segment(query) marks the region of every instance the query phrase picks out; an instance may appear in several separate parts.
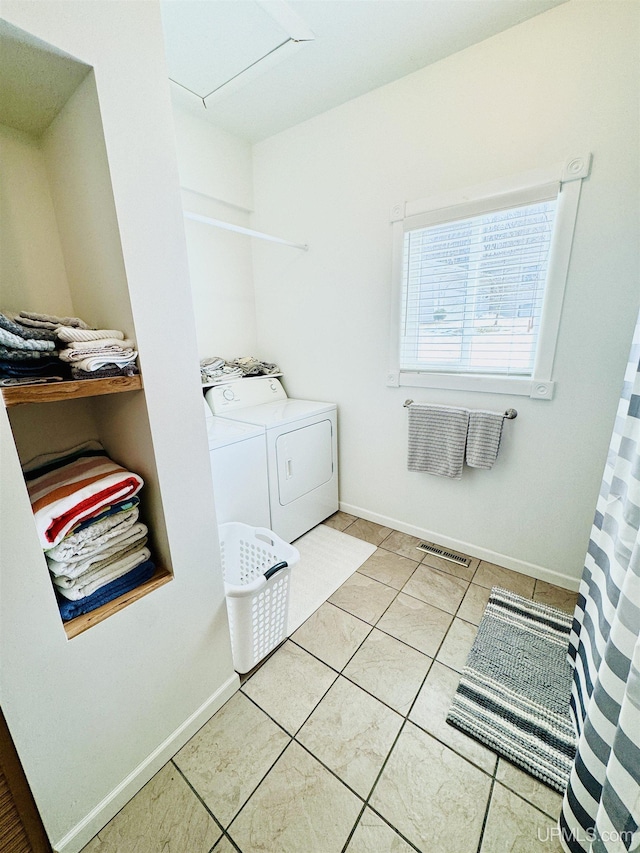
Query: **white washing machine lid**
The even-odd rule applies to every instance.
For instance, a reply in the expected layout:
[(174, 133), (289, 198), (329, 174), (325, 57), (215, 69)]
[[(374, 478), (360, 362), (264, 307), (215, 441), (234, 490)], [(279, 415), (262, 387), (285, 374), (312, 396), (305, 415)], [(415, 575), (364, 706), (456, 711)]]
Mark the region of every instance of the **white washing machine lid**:
[(248, 423), (213, 416), (207, 419), (207, 429), (209, 445), (210, 450), (217, 449), (223, 447), (258, 436), (264, 436), (264, 427)]
[(258, 425), (268, 430), (286, 424), (336, 410), (336, 404), (316, 401), (300, 400), (288, 398), (286, 399), (240, 409), (224, 414), (225, 419), (251, 424)]

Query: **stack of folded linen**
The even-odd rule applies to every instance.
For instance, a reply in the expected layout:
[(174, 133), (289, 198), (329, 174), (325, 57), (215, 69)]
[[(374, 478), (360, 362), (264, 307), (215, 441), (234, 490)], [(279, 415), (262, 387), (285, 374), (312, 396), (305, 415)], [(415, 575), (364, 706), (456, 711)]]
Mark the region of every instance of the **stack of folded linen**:
[(54, 329), (42, 328), (19, 322), (19, 317), (14, 318), (10, 313), (0, 313), (0, 385), (14, 385), (61, 380), (69, 377), (69, 368), (58, 359)]
[(37, 313), (26, 311), (20, 311), (17, 315), (13, 315), (13, 319), (22, 326), (36, 331), (53, 333), (54, 337), (57, 329), (62, 326), (70, 326), (85, 329), (90, 328), (85, 321), (76, 317), (60, 317), (53, 315)]
[(143, 485), (142, 478), (114, 463), (97, 441), (89, 441), (61, 454), (51, 454), (34, 459), (23, 468), (38, 534), (50, 571), (62, 619), (66, 621), (80, 614), (87, 613), (133, 589), (151, 578), (155, 570), (147, 544), (147, 527), (139, 521), (139, 500), (137, 494)]
[(219, 357), (203, 358), (200, 363), (201, 380), (203, 384), (212, 385), (221, 384), (238, 378), (267, 375), (271, 375), (280, 373), (279, 367), (275, 364), (261, 361), (251, 355), (237, 358), (229, 362)]
[(62, 326), (56, 330), (57, 339), (66, 346), (59, 353), (60, 358), (71, 366), (72, 379), (101, 378), (119, 376), (131, 376), (139, 373), (135, 362), (138, 354), (133, 341), (125, 339), (123, 331), (107, 329), (84, 329), (71, 326)]
[(279, 368), (276, 364), (265, 362), (251, 356), (246, 356), (237, 358), (227, 364), (233, 367), (239, 368), (242, 372), (243, 376), (251, 376), (272, 375), (280, 372)]
[(200, 360), (200, 371), (202, 384), (212, 385), (219, 384), (236, 379), (242, 378), (244, 374), (238, 367), (229, 366), (222, 357), (211, 357)]

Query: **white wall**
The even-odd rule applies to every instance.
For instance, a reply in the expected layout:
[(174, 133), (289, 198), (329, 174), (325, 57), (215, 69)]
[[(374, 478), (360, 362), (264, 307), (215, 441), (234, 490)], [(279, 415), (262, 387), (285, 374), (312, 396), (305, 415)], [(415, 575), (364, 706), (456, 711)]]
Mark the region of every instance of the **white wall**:
[[(571, 587), (580, 574), (638, 306), (638, 8), (636, 4), (573, 1), (425, 69), (270, 138), (254, 147), (254, 227), (311, 245), (307, 254), (255, 243), (254, 254), (259, 346), (283, 367), (290, 395), (338, 401), (342, 509)], [(587, 149), (595, 154), (591, 177), (584, 182), (556, 358), (556, 398), (550, 402), (508, 396), (386, 387), (391, 250), (390, 208), (395, 202), (420, 198), (553, 164)], [(406, 471), (407, 399), (498, 410), (513, 406), (520, 412), (516, 421), (507, 423), (499, 461), (491, 471), (466, 469), (460, 482)]]
[(118, 329), (135, 339), (127, 281), (123, 261), (117, 220), (114, 208), (110, 174), (94, 74), (90, 71), (44, 133), (41, 142), (47, 170), (47, 177), (54, 205), (58, 235), (62, 246), (66, 276), (73, 304), (73, 315), (88, 319), (98, 327)]
[[(185, 223), (190, 276), (196, 322), (197, 345), (200, 357), (219, 356), (229, 360), (239, 356), (256, 354), (257, 336), (250, 237), (187, 219)], [(242, 227), (248, 227), (253, 204), (251, 147), (248, 143), (218, 129), (202, 118), (190, 112), (173, 99), (180, 180), (184, 210)]]
[[(112, 204), (119, 240), (116, 275), (127, 278), (130, 306), (114, 306), (112, 318), (132, 317), (144, 380), (144, 391), (102, 400), (87, 411), (82, 403), (28, 406), (12, 422), (17, 429), (25, 419), (39, 424), (41, 440), (49, 436), (53, 419), (57, 441), (68, 413), (79, 407), (81, 415), (73, 429), (92, 429), (92, 414), (134, 469), (154, 469), (164, 529), (159, 532), (171, 557), (173, 580), (69, 641), (64, 632), (35, 528), (7, 413), (0, 405), (2, 589), (0, 623), (0, 702), (46, 828), (55, 850), (76, 853), (238, 687), (238, 676), (233, 672), (217, 539), (213, 494), (201, 394), (172, 118), (158, 5), (150, 2), (42, 2), (3, 0), (3, 18), (93, 67), (111, 179)], [(67, 240), (56, 244), (51, 195), (46, 190), (47, 173), (37, 145), (8, 132), (2, 136), (11, 143), (8, 180), (16, 216), (4, 221), (12, 267), (24, 274), (25, 298), (11, 290), (12, 307), (63, 313), (76, 305), (74, 286), (68, 289), (65, 277), (82, 279), (82, 248)], [(108, 259), (100, 259), (100, 243), (84, 246), (95, 261), (96, 280), (84, 284), (109, 289)], [(18, 204), (21, 176), (33, 163), (36, 171), (28, 199), (33, 220), (29, 229), (25, 207)], [(108, 320), (108, 300), (97, 299), (91, 308)], [(71, 204), (59, 221), (65, 230), (75, 215)], [(49, 294), (46, 277), (50, 259), (56, 290)], [(33, 233), (38, 254), (30, 254), (29, 235)], [(105, 174), (90, 171), (97, 183)], [(96, 206), (107, 200), (93, 196)]]
[[(2, 275), (1, 305), (3, 309), (16, 312), (23, 310), (49, 312), (66, 310), (72, 312), (63, 255), (57, 235), (56, 217), (47, 180), (45, 163), (41, 145), (28, 134), (0, 124), (0, 155), (3, 165), (1, 176), (0, 213), (3, 226), (0, 230), (0, 268)], [(43, 258), (48, 259), (46, 264), (41, 263)]]

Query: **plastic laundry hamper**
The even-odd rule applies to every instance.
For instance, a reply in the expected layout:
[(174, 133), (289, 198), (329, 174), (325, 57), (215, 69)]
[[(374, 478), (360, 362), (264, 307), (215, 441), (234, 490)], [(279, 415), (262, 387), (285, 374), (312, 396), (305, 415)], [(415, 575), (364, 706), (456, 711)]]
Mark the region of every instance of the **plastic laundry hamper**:
[(220, 546), (234, 667), (238, 673), (246, 673), (287, 637), (287, 628), (291, 567), (299, 561), (299, 551), (267, 528), (253, 527), (237, 521), (219, 525)]

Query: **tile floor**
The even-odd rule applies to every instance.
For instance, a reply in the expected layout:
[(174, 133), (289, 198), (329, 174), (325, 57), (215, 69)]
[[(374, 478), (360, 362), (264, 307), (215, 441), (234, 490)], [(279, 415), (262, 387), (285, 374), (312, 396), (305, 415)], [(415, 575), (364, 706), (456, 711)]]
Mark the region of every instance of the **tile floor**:
[(449, 725), (445, 717), (493, 584), (572, 611), (575, 594), (475, 558), (468, 568), (416, 551), (416, 538), (340, 512), (325, 523), (377, 546), (376, 552), (282, 646), (246, 679), (238, 691), (86, 847), (82, 853), (412, 853), (560, 853), (554, 830), (561, 803), (560, 796)]

